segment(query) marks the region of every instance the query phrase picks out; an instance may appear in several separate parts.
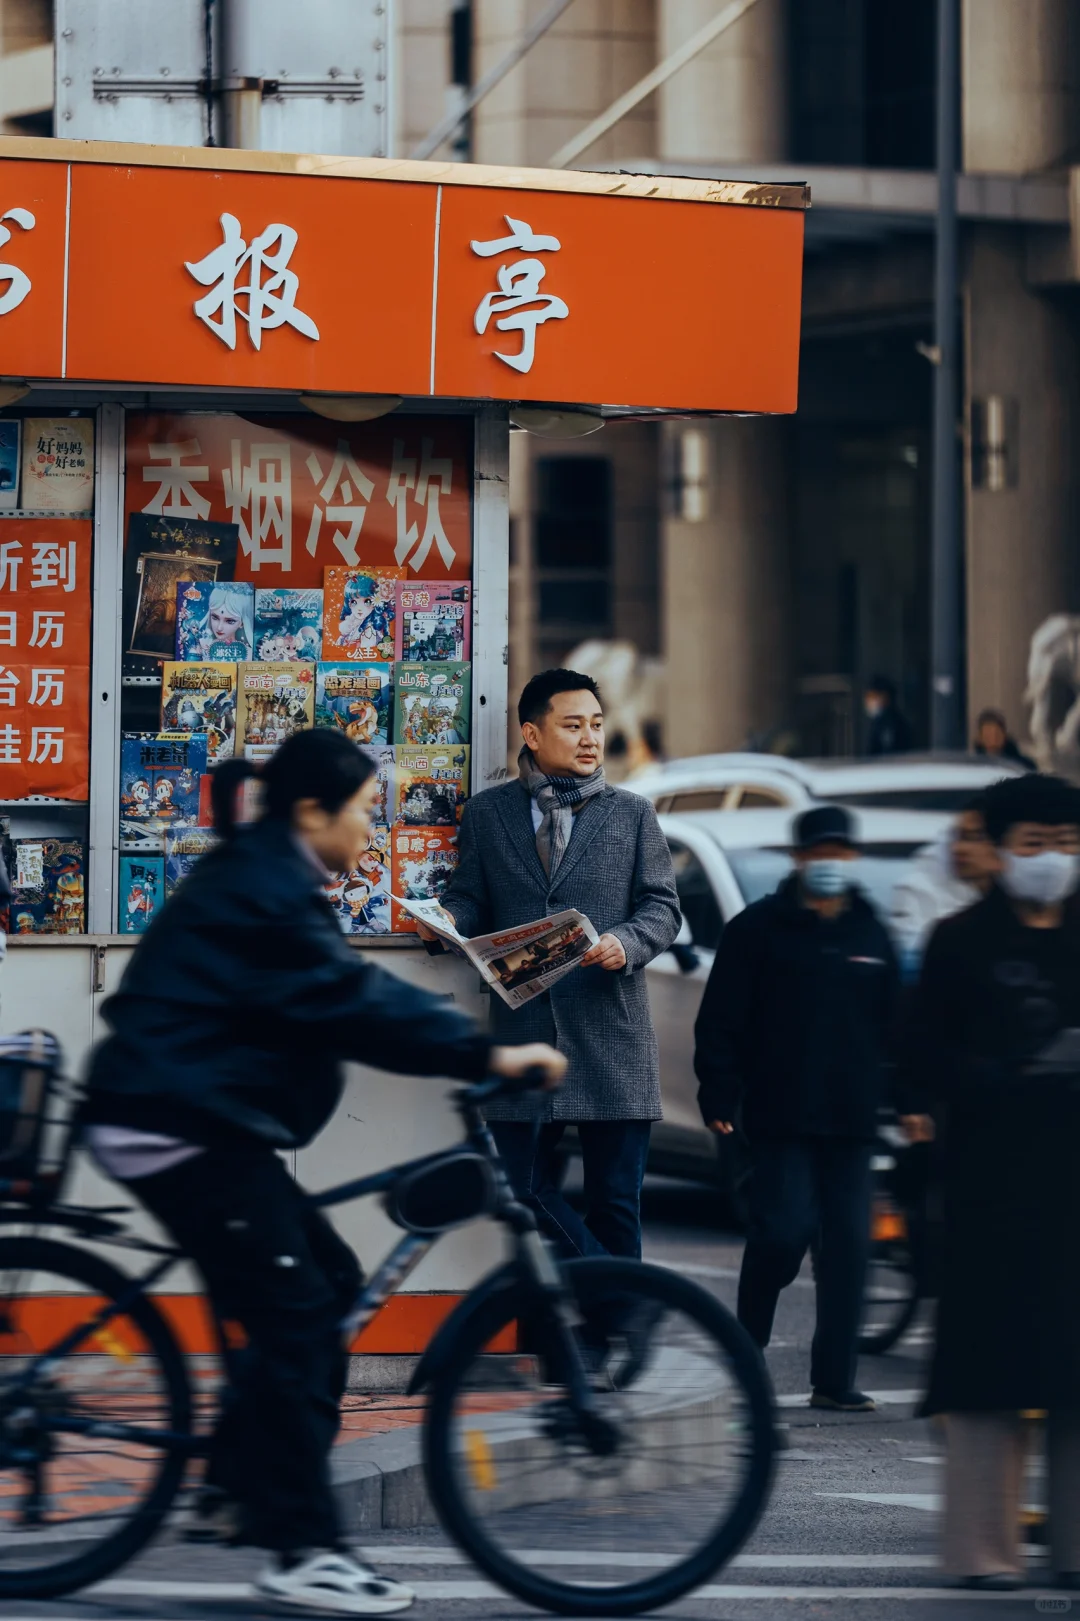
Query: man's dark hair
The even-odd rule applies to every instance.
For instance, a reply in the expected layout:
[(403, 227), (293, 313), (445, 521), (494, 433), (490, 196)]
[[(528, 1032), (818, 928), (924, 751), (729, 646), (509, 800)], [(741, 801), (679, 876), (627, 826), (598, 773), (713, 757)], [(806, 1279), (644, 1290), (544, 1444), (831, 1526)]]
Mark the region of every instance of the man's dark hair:
[(538, 723), (549, 710), (554, 696), (565, 692), (588, 691), (603, 705), (598, 685), (592, 677), (566, 668), (552, 668), (539, 673), (529, 681), (522, 692), (518, 705), (518, 716), (521, 726), (527, 722)]
[(986, 708), (979, 714), (976, 725), (976, 733), (980, 732), (984, 724), (992, 723), (998, 726), (1003, 732), (1007, 733), (1007, 726), (1006, 719), (1002, 711), (994, 708)]
[(995, 844), (1001, 844), (1011, 827), (1021, 823), (1032, 823), (1045, 826), (1080, 825), (1080, 790), (1059, 777), (1032, 773), (1022, 776), (1008, 777), (988, 788), (983, 795), (982, 811), (988, 835)]
[(897, 696), (897, 690), (895, 682), (888, 676), (881, 674), (874, 674), (867, 683), (866, 688), (867, 693), (879, 693), (886, 698), (890, 704), (895, 704)]

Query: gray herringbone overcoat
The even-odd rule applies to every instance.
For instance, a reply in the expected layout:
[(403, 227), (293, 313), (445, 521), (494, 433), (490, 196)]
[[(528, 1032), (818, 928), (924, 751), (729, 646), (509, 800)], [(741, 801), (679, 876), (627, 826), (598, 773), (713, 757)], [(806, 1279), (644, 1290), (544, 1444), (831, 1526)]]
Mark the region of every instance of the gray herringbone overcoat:
[[(574, 907), (589, 917), (599, 934), (616, 934), (626, 950), (627, 966), (617, 973), (595, 967), (574, 969), (547, 993), (516, 1010), (491, 995), (493, 1038), (508, 1045), (541, 1040), (555, 1045), (570, 1061), (565, 1085), (547, 1104), (547, 1118), (567, 1121), (661, 1118), (657, 1047), (650, 1012), (644, 967), (673, 943), (681, 921), (671, 858), (652, 805), (643, 797), (611, 787), (581, 807), (563, 861), (550, 883), (536, 850), (530, 796), (517, 779), (478, 795), (466, 805), (460, 832), (458, 870), (442, 901), (466, 936), (494, 932)], [(496, 1119), (536, 1118), (535, 1100), (498, 1104), (487, 1112)]]

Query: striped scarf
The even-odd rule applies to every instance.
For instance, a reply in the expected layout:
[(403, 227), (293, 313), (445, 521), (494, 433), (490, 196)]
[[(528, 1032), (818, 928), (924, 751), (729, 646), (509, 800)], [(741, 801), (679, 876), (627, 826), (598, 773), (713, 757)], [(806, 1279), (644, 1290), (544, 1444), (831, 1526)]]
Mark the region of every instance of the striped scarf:
[(518, 758), (519, 778), (543, 815), (535, 837), (537, 852), (549, 879), (554, 877), (563, 858), (573, 829), (574, 809), (589, 799), (605, 792), (606, 781), (602, 765), (587, 777), (550, 777), (540, 772), (529, 749), (523, 746)]

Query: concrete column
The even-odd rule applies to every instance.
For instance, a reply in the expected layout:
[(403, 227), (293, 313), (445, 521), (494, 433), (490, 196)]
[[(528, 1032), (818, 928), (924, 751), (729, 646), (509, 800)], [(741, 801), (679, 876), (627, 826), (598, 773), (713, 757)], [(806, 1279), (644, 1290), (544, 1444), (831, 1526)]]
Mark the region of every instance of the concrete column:
[[(786, 25), (784, 0), (756, 0), (756, 5), (658, 90), (658, 138), (664, 158), (703, 161), (766, 162), (783, 160), (787, 149)], [(667, 56), (716, 16), (718, 0), (658, 0), (658, 58)]]
[(1019, 173), (1035, 171), (1075, 159), (1080, 132), (1080, 101), (1077, 84), (1080, 11), (1074, 0), (963, 0), (962, 20), (963, 134), (964, 167), (968, 172)]

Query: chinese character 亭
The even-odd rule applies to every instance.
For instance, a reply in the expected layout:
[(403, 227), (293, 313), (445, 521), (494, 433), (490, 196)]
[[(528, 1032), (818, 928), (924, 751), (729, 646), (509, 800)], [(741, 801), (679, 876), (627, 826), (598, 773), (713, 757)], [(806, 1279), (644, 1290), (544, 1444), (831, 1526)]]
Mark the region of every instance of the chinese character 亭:
[(34, 610), (32, 628), (28, 646), (45, 648), (50, 645), (57, 650), (63, 646), (64, 636), (65, 612), (61, 610)]
[(9, 707), (14, 707), (16, 699), (16, 690), (20, 684), (19, 680), (12, 670), (0, 667), (0, 706)]
[(184, 460), (201, 454), (199, 440), (193, 439), (149, 445), (149, 454), (154, 461), (166, 463), (160, 466), (147, 465), (141, 470), (143, 482), (158, 483), (158, 491), (141, 510), (148, 514), (193, 517), (205, 521), (209, 516), (212, 503), (195, 488), (196, 483), (210, 480), (209, 465), (184, 466)]
[(64, 682), (65, 670), (61, 668), (50, 668), (34, 667), (31, 673), (31, 688), (28, 700), (30, 706), (43, 706), (50, 702), (53, 707), (61, 706), (64, 696)]
[[(498, 331), (520, 331), (522, 348), (516, 353), (495, 352), (496, 358), (523, 374), (530, 371), (534, 362), (537, 327), (552, 319), (565, 319), (570, 312), (563, 299), (538, 291), (547, 269), (542, 261), (532, 256), (496, 267), (499, 292), (485, 294), (474, 313), (474, 328), (482, 336), (494, 314)], [(560, 251), (561, 244), (558, 238), (534, 233), (529, 223), (505, 216), (511, 235), (485, 242), (471, 241), (473, 254), (485, 258), (518, 250), (530, 253)]]
[(17, 646), (17, 613), (13, 611), (0, 612), (0, 646), (13, 647)]
[(0, 763), (21, 763), (21, 732), (9, 723), (0, 728)]
[(16, 590), (18, 585), (18, 572), (22, 559), (22, 540), (14, 539), (7, 541), (0, 541), (0, 589)]
[(35, 542), (33, 546), (33, 556), (31, 564), (31, 589), (61, 585), (66, 593), (74, 592), (76, 585), (76, 543), (70, 540), (66, 546), (53, 542)]
[[(287, 267), (299, 236), (293, 228), (279, 223), (270, 224), (249, 246), (242, 236), (238, 219), (228, 212), (220, 216), (224, 242), (197, 262), (185, 262), (188, 272), (211, 291), (194, 303), (195, 313), (221, 341), (234, 351), (236, 344), (236, 319), (246, 322), (250, 340), (256, 350), (261, 349), (262, 333), (287, 324), (313, 341), (319, 341), (320, 333), (313, 320), (295, 306), (300, 278)], [(246, 282), (240, 279), (245, 268), (248, 273)]]
[(63, 762), (64, 754), (64, 728), (53, 726), (32, 727), (31, 738), (31, 747), (27, 763), (34, 764), (59, 764)]
[[(418, 474), (416, 459), (404, 456), (404, 440), (394, 439), (393, 458), (386, 499), (395, 508), (396, 528), (395, 561), (400, 565), (406, 563), (417, 574), (422, 572), (434, 543), (447, 569), (454, 563), (456, 553), (445, 532), (439, 507), (440, 495), (451, 493), (453, 464), (451, 458), (434, 458), (434, 440), (425, 437), (421, 442), (421, 457)], [(415, 522), (409, 524), (407, 503), (409, 491), (414, 491), (414, 499), (425, 508), (425, 525), (422, 536)]]
[[(240, 545), (250, 560), (251, 571), (257, 572), (264, 563), (275, 563), (288, 573), (292, 565), (292, 513), (291, 456), (289, 444), (253, 443), (250, 448), (250, 460), (244, 465), (241, 460), (241, 441), (234, 438), (231, 442), (231, 465), (223, 470), (224, 499), (239, 530)], [(265, 544), (273, 532), (277, 537), (277, 545)], [(250, 517), (245, 521), (245, 509)]]
[[(19, 267), (9, 264), (0, 264), (0, 280), (6, 280), (8, 284), (6, 290), (0, 297), (0, 316), (6, 315), (23, 303), (32, 288), (30, 277)], [(35, 215), (27, 209), (18, 207), (6, 211), (0, 218), (0, 250), (11, 240), (12, 232), (1, 222), (10, 220), (17, 224), (25, 231), (33, 230), (37, 224)]]
[[(356, 566), (359, 562), (358, 541), (374, 488), (373, 484), (356, 463), (346, 440), (338, 439), (334, 459), (324, 480), (320, 462), (314, 451), (307, 457), (307, 465), (313, 479), (320, 487), (318, 493), (325, 507), (325, 517), (333, 524), (348, 524), (347, 531), (338, 530), (333, 536), (334, 543), (347, 565)], [(317, 503), (313, 507), (306, 543), (308, 554), (315, 556), (324, 513), (324, 508)]]

